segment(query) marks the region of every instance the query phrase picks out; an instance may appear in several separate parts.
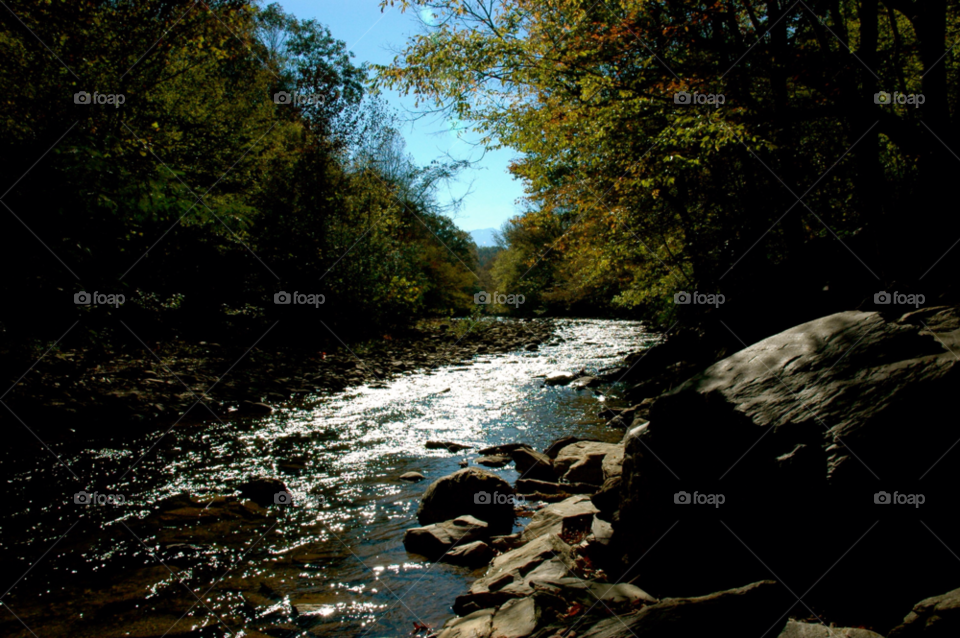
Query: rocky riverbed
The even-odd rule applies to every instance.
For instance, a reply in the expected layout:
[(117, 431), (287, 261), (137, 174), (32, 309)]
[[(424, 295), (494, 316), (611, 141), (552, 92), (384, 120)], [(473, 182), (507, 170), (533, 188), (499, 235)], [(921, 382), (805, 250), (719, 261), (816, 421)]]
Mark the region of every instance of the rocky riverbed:
[[(627, 322), (557, 321), (553, 341), (500, 354), (474, 355), (469, 366), (443, 366), (302, 404), (280, 404), (274, 412), (217, 425), (199, 423), (78, 453), (54, 444), (46, 464), (21, 464), (10, 480), (9, 521), (3, 521), (4, 569), (26, 575), (3, 601), (10, 617), (0, 622), (3, 635), (153, 636), (411, 636), (449, 638), (650, 638), (720, 634), (786, 638), (939, 638), (960, 633), (960, 579), (956, 578), (960, 530), (956, 522), (956, 437), (950, 418), (958, 377), (960, 308), (938, 306), (901, 315), (851, 311), (831, 315), (717, 356), (720, 360), (705, 366), (695, 340), (662, 341)], [(75, 484), (98, 488), (85, 504), (65, 500)], [(630, 353), (640, 339), (656, 345)]]
[[(406, 547), (440, 561), (487, 565), (482, 577), (454, 599), (455, 617), (434, 634), (439, 638), (610, 638), (727, 635), (790, 638), (938, 638), (960, 634), (960, 585), (955, 460), (946, 460), (960, 435), (942, 419), (951, 412), (959, 378), (960, 307), (933, 307), (899, 315), (852, 311), (827, 316), (762, 340), (677, 383), (677, 372), (693, 366), (679, 358), (661, 379), (634, 372), (631, 396), (644, 399), (629, 408), (604, 410), (610, 425), (628, 428), (622, 442), (585, 441), (569, 436), (540, 451), (519, 441), (481, 452), (509, 458), (520, 475), (513, 485), (485, 471), (468, 467), (429, 485), (417, 513), (422, 527), (406, 532)], [(553, 502), (538, 510), (520, 533), (502, 534), (511, 505), (526, 498)], [(637, 364), (647, 355), (663, 359), (662, 350), (684, 351), (669, 342), (627, 359)], [(501, 502), (487, 500), (488, 493), (505, 495)]]
[[(3, 569), (18, 576), (30, 570), (3, 600), (9, 616), (0, 619), (1, 635), (151, 636), (236, 635), (283, 636), (407, 636), (417, 622), (436, 628), (450, 617), (453, 597), (480, 576), (471, 565), (436, 564), (403, 548), (405, 530), (417, 525), (416, 510), (425, 485), (466, 465), (483, 468), (481, 450), (523, 437), (539, 449), (563, 434), (618, 442), (623, 432), (609, 427), (598, 413), (605, 405), (617, 405), (617, 385), (546, 385), (547, 378), (556, 370), (602, 378), (616, 374), (624, 356), (644, 340), (656, 340), (639, 323), (559, 320), (504, 327), (504, 334), (536, 336), (540, 344), (520, 341), (504, 354), (493, 351), (369, 380), (337, 392), (314, 393), (293, 401), (271, 401), (272, 413), (239, 417), (234, 412), (206, 421), (185, 419), (166, 429), (121, 428), (107, 422), (100, 436), (57, 439), (5, 450), (4, 467), (9, 468), (7, 514), (0, 523)], [(531, 499), (507, 533), (521, 530), (538, 506)], [(517, 475), (512, 463), (489, 470), (511, 482)], [(469, 336), (463, 341), (471, 349), (488, 349)], [(91, 501), (76, 503), (78, 492), (90, 493)], [(46, 438), (35, 420), (24, 421)]]

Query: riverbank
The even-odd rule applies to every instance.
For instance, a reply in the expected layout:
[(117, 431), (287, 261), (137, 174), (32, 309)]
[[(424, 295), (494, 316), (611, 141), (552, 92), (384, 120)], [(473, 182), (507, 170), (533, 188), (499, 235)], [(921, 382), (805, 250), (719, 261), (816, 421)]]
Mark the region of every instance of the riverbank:
[[(614, 444), (561, 439), (540, 453), (519, 441), (498, 450), (511, 458), (521, 476), (512, 486), (470, 468), (440, 479), (427, 488), (418, 513), (422, 527), (409, 531), (406, 545), (436, 554), (439, 541), (447, 542), (439, 561), (474, 556), (487, 567), (481, 578), (453, 600), (455, 614), (435, 635), (439, 638), (510, 636), (518, 638), (659, 638), (716, 633), (794, 638), (939, 638), (960, 632), (960, 591), (953, 563), (960, 538), (955, 516), (957, 464), (950, 460), (958, 433), (942, 418), (952, 412), (960, 362), (960, 306), (938, 306), (898, 312), (847, 311), (824, 316), (736, 349), (711, 365), (699, 366), (711, 343), (682, 337), (631, 356), (634, 383), (625, 396), (641, 403), (604, 412), (611, 425), (627, 428), (622, 441)], [(563, 499), (537, 512), (521, 534), (499, 535), (491, 529), (498, 513), (470, 498), (494, 485), (499, 492), (519, 499), (525, 494), (557, 494)], [(449, 520), (441, 521), (432, 512), (440, 505)], [(662, 374), (653, 376), (646, 367), (661, 366)]]
[[(512, 320), (493, 319), (426, 321), (400, 334), (352, 345), (342, 344), (329, 352), (310, 352), (292, 349), (278, 350), (260, 348), (257, 344), (271, 330), (283, 330), (281, 324), (241, 342), (178, 342), (144, 345), (140, 351), (97, 352), (54, 348), (47, 352), (38, 352), (34, 365), (19, 379), (9, 379), (10, 390), (3, 400), (13, 413), (31, 427), (38, 427), (55, 436), (70, 428), (91, 437), (117, 434), (107, 424), (123, 423), (123, 431), (165, 428), (178, 421), (193, 422), (270, 414), (271, 405), (300, 401), (309, 395), (336, 392), (363, 384), (383, 384), (394, 377), (467, 361), (477, 355), (500, 353), (518, 349), (534, 351), (553, 337), (553, 323), (550, 319)], [(0, 411), (0, 423), (13, 420), (7, 411)]]

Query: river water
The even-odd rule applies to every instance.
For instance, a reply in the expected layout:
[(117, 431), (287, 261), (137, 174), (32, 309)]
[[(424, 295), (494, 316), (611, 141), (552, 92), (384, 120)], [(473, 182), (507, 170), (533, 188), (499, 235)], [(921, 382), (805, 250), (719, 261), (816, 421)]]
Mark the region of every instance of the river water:
[[(86, 508), (77, 527), (78, 507), (65, 496), (52, 499), (30, 492), (30, 485), (61, 485), (67, 495), (74, 479), (52, 456), (8, 479), (16, 505), (2, 524), (3, 550), (29, 561), (63, 537), (40, 569), (23, 580), (5, 602), (31, 626), (44, 618), (28, 613), (32, 603), (47, 600), (69, 610), (77, 589), (71, 574), (103, 572), (100, 582), (84, 581), (87, 593), (114, 584), (123, 570), (156, 568), (163, 583), (151, 587), (166, 603), (135, 605), (145, 616), (156, 610), (177, 619), (178, 603), (163, 592), (178, 584), (193, 591), (214, 590), (181, 619), (171, 636), (191, 627), (206, 627), (210, 635), (243, 635), (249, 620), (240, 592), (256, 582), (298, 608), (302, 616), (291, 619), (274, 612), (269, 635), (326, 636), (408, 636), (417, 621), (435, 628), (452, 615), (450, 604), (481, 573), (466, 568), (430, 563), (403, 550), (403, 531), (415, 525), (419, 497), (430, 482), (460, 469), (458, 462), (475, 458), (480, 447), (521, 441), (541, 450), (561, 436), (576, 435), (618, 442), (623, 432), (608, 428), (596, 414), (605, 405), (618, 408), (619, 385), (584, 390), (544, 387), (542, 376), (552, 371), (596, 370), (616, 366), (621, 358), (654, 338), (637, 322), (594, 320), (557, 321), (559, 341), (538, 351), (476, 356), (471, 364), (409, 373), (386, 382), (386, 387), (359, 387), (280, 409), (270, 417), (174, 429), (164, 437), (154, 434), (64, 458), (64, 464), (84, 482), (92, 475), (111, 477), (103, 487), (126, 498), (123, 507)], [(135, 525), (162, 499), (183, 493), (202, 497), (236, 493), (237, 485), (250, 475), (283, 479), (296, 502), (246, 534), (241, 551), (225, 551), (214, 536), (166, 545)], [(475, 447), (457, 454), (424, 448), (430, 439), (450, 440)], [(422, 472), (428, 479), (416, 485), (397, 480), (408, 470)], [(510, 467), (491, 470), (512, 483), (517, 473)], [(108, 637), (110, 619), (91, 619), (106, 626), (96, 634)], [(130, 610), (117, 602), (117, 615)], [(154, 628), (139, 635), (163, 635)]]

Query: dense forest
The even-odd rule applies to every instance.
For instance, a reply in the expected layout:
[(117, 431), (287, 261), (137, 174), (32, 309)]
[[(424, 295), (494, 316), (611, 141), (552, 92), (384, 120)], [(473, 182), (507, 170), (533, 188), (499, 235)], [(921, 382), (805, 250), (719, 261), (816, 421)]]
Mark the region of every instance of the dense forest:
[[(727, 303), (782, 302), (797, 310), (820, 304), (820, 311), (852, 306), (884, 290), (932, 294), (949, 284), (956, 267), (960, 229), (951, 177), (958, 171), (958, 61), (954, 46), (960, 34), (957, 4), (946, 0), (675, 1), (643, 2), (438, 0), (391, 2), (385, 4), (431, 11), (435, 18), (429, 32), (409, 42), (394, 64), (380, 69), (380, 80), (472, 124), (490, 148), (509, 147), (521, 153), (511, 170), (526, 183), (527, 207), (503, 231), (508, 248), (492, 267), (499, 288), (525, 294), (529, 305), (587, 314), (620, 309), (667, 319), (675, 314), (674, 295), (683, 291), (725, 295)], [(707, 309), (687, 307), (696, 316)]]
[[(405, 151), (397, 116), (368, 91), (368, 72), (323, 25), (286, 15), (279, 6), (232, 0), (208, 2), (24, 2), (10, 1), (0, 32), (0, 74), (4, 113), (0, 128), (4, 184), (0, 220), (3, 310), (3, 349), (17, 350), (52, 342), (78, 320), (70, 345), (138, 343), (119, 321), (144, 340), (223, 338), (233, 328), (284, 320), (285, 328), (270, 339), (336, 341), (317, 320), (345, 340), (402, 325), (426, 315), (462, 314), (470, 309), (477, 289), (475, 249), (466, 234), (455, 227), (436, 198), (436, 188), (461, 167), (455, 162), (416, 166)], [(103, 299), (122, 299), (122, 304), (77, 305), (73, 296), (85, 292)], [(274, 302), (274, 295), (299, 293), (289, 305)]]

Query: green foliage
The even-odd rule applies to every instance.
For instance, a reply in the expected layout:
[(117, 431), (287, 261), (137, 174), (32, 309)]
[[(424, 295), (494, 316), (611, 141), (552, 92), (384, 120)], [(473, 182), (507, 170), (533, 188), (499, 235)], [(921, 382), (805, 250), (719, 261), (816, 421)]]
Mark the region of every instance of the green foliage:
[[(158, 330), (240, 317), (284, 318), (290, 340), (305, 333), (332, 338), (317, 322), (318, 317), (338, 335), (363, 334), (430, 315), (469, 309), (475, 281), (468, 237), (453, 226), (434, 196), (437, 186), (457, 173), (461, 163), (416, 166), (405, 152), (396, 121), (384, 106), (366, 94), (367, 70), (353, 64), (344, 44), (316, 21), (300, 21), (274, 4), (264, 7), (242, 0), (143, 2), (12, 2), (8, 6), (24, 23), (11, 19), (0, 25), (0, 82), (4, 116), (0, 122), (1, 163), (11, 191), (3, 198), (15, 215), (0, 216), (4, 266), (24, 274), (0, 283), (4, 296), (40, 298), (38, 305), (2, 319), (20, 335), (59, 326), (76, 290), (123, 291), (134, 303), (120, 310)], [(321, 313), (274, 305), (273, 294), (281, 290), (321, 293), (328, 299)], [(123, 95), (123, 105), (77, 104), (77, 92)], [(309, 98), (294, 104), (274, 100), (281, 91)], [(90, 313), (90, 321), (106, 321), (113, 315)]]
[[(854, 243), (877, 272), (891, 274), (920, 262), (930, 265), (960, 234), (957, 215), (945, 215), (946, 237), (904, 221), (902, 210), (937, 210), (953, 200), (949, 185), (957, 164), (948, 149), (958, 147), (958, 58), (946, 49), (960, 34), (960, 14), (955, 3), (860, 0), (800, 3), (626, 0), (619, 2), (512, 0), (384, 0), (405, 9), (431, 8), (439, 25), (411, 39), (392, 65), (377, 68), (379, 83), (408, 92), (470, 124), (490, 149), (508, 145), (521, 154), (511, 170), (525, 182), (530, 209), (509, 224), (508, 245), (493, 268), (498, 285), (558, 309), (664, 308), (679, 289), (744, 289), (811, 242), (824, 239)], [(921, 109), (873, 104), (880, 89), (927, 96)], [(677, 105), (677, 92), (724, 95), (723, 106)]]

